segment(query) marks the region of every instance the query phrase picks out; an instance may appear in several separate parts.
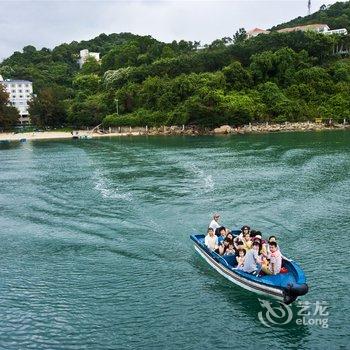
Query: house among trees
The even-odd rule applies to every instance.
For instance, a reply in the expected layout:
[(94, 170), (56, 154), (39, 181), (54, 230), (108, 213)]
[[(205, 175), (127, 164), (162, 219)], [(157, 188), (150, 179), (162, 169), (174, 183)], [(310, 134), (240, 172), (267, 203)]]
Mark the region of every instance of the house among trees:
[(89, 52), (89, 50), (88, 49), (84, 49), (80, 51), (80, 57), (77, 62), (78, 62), (80, 68), (82, 68), (83, 64), (89, 59), (87, 58), (94, 58), (98, 63), (100, 60), (100, 53), (94, 52)]
[(327, 34), (340, 34), (347, 35), (347, 30), (344, 28), (339, 29), (331, 30), (327, 24), (308, 24), (310, 25), (297, 26), (288, 28), (284, 28), (277, 31), (282, 33), (284, 32), (305, 31), (314, 31), (318, 33)]
[[(347, 29), (344, 28), (331, 30), (327, 24), (310, 24), (306, 25), (292, 27), (289, 27), (277, 30), (277, 32), (284, 33), (294, 32), (299, 31), (315, 31), (315, 32), (324, 34), (329, 35), (334, 34), (343, 35), (347, 35)], [(255, 37), (260, 34), (268, 34), (271, 32), (270, 31), (257, 28), (254, 29), (247, 32), (247, 37), (248, 39), (254, 37)]]
[(8, 79), (4, 80), (0, 74), (0, 83), (5, 87), (5, 91), (9, 94), (9, 104), (14, 107), (18, 110), (20, 116), (19, 120), (20, 124), (29, 124), (30, 122), (29, 114), (28, 109), (28, 104), (31, 99), (33, 95), (33, 91), (32, 82), (26, 80)]
[(260, 34), (269, 34), (270, 32), (270, 31), (258, 28), (256, 28), (247, 32), (247, 39), (254, 37)]

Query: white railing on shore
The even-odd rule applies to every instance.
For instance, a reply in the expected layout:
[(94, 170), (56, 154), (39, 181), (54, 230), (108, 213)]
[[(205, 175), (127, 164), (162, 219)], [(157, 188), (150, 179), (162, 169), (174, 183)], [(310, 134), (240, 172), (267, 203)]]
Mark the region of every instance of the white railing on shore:
[[(105, 129), (96, 127), (90, 131), (90, 133), (113, 134), (147, 135), (158, 134), (185, 134), (216, 133), (220, 133), (220, 128), (227, 133), (241, 133), (253, 131), (265, 131), (292, 130), (300, 130), (317, 128), (316, 129), (325, 127), (324, 121), (321, 122), (312, 122), (308, 121), (302, 122), (285, 122), (281, 123), (263, 122), (250, 123), (242, 126), (235, 126), (225, 125), (218, 128), (206, 128), (188, 125), (190, 126), (183, 125), (181, 126), (172, 125), (174, 126), (165, 126), (153, 127), (143, 126), (133, 127), (129, 126), (111, 127)], [(332, 122), (330, 126), (348, 126), (348, 122), (345, 118), (342, 124), (336, 124)]]
[(107, 129), (99, 129), (103, 132), (111, 133), (130, 134), (138, 133), (141, 134), (164, 133), (170, 133), (168, 134), (175, 133), (187, 132), (191, 131), (192, 132), (198, 128), (196, 128), (192, 126), (184, 126), (186, 125), (178, 126), (166, 126), (154, 127), (150, 127), (146, 126), (131, 127), (131, 126), (110, 127)]

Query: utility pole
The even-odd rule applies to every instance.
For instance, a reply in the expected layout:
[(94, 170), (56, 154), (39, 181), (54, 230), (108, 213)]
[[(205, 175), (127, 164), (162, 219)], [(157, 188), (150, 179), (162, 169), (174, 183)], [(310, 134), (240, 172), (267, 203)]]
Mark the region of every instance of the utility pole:
[(308, 15), (311, 15), (311, 0), (308, 0)]

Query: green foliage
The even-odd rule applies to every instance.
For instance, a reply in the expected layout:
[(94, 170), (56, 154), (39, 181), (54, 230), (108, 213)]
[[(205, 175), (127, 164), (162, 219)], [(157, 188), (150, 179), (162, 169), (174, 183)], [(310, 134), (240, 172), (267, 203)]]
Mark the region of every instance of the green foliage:
[(110, 111), (110, 110), (105, 100), (105, 95), (101, 93), (99, 94), (92, 95), (85, 97), (87, 98), (76, 99), (72, 102), (70, 104), (68, 111), (68, 123), (74, 127), (95, 126), (101, 123), (103, 119)]
[(289, 48), (282, 48), (275, 52), (267, 51), (252, 56), (251, 59), (250, 70), (254, 78), (255, 82), (259, 83), (264, 81), (271, 80), (283, 86), (287, 86), (293, 81), (295, 73), (302, 68), (310, 66), (310, 60), (306, 51), (301, 51), (298, 53)]
[(33, 124), (40, 126), (45, 126), (56, 127), (65, 124), (66, 120), (66, 109), (62, 100), (62, 91), (52, 88), (48, 88), (42, 90), (29, 104), (29, 111)]
[(128, 114), (121, 116), (114, 114), (106, 116), (103, 121), (103, 127), (118, 126), (129, 126), (133, 127), (142, 126), (146, 126), (152, 127), (156, 126), (167, 125), (167, 123), (164, 123), (164, 118), (168, 117), (160, 112), (156, 112), (145, 109), (140, 109), (134, 114)]
[(234, 43), (244, 42), (242, 41), (246, 40), (247, 36), (246, 30), (244, 28), (240, 28), (233, 36), (233, 39)]
[(85, 74), (87, 75), (81, 74), (77, 74), (79, 75), (76, 75), (73, 81), (73, 87), (77, 90), (84, 93), (89, 94), (93, 94), (98, 90), (100, 82), (100, 78), (95, 74)]
[(328, 118), (333, 118), (334, 121), (342, 122), (345, 117), (348, 121), (350, 117), (350, 103), (349, 94), (339, 93), (332, 96), (328, 99), (323, 102), (319, 109), (320, 114)]
[(8, 100), (9, 96), (2, 84), (0, 84), (0, 130), (8, 130), (12, 127), (17, 124), (19, 116), (17, 109), (11, 106), (8, 106)]
[(88, 57), (86, 61), (83, 65), (81, 71), (82, 74), (99, 74), (100, 70), (100, 66), (98, 62), (92, 57)]
[(253, 83), (252, 75), (249, 71), (245, 69), (239, 61), (235, 61), (228, 65), (230, 66), (224, 67), (222, 71), (226, 79), (227, 84), (230, 89), (237, 90), (242, 90), (246, 88), (252, 87)]
[[(188, 124), (214, 127), (221, 124), (240, 125), (245, 123), (266, 121), (279, 122), (308, 120), (316, 117), (349, 118), (350, 72), (350, 59), (344, 57), (346, 50), (350, 48), (350, 36), (329, 36), (313, 32), (301, 32), (280, 33), (273, 31), (268, 35), (259, 35), (246, 41), (246, 31), (242, 28), (231, 37), (223, 37), (199, 49), (199, 42), (184, 41), (163, 43), (149, 36), (140, 36), (127, 33), (100, 35), (92, 40), (60, 44), (52, 50), (45, 48), (39, 50), (32, 46), (23, 47), (23, 52), (16, 52), (0, 64), (0, 73), (6, 78), (18, 78), (32, 80), (34, 84), (34, 91), (37, 95), (30, 108), (33, 120), (42, 125), (61, 125), (65, 123), (76, 127), (95, 126), (103, 121), (104, 126), (130, 126), (146, 125), (150, 126)], [(330, 6), (306, 18), (298, 18), (279, 27), (312, 23), (326, 23), (333, 28), (346, 27), (349, 31), (350, 6), (350, 2)], [(98, 63), (90, 57), (80, 70), (77, 61), (79, 53), (82, 48), (101, 53), (102, 61)]]

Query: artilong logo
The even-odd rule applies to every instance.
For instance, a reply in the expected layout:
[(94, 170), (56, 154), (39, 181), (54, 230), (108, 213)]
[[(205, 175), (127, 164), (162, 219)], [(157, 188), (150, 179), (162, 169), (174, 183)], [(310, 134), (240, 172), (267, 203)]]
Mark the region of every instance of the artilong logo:
[(263, 300), (259, 299), (260, 304), (265, 310), (259, 312), (258, 317), (261, 323), (265, 325), (266, 327), (270, 327), (274, 325), (283, 325), (287, 324), (291, 321), (293, 317), (293, 313), (291, 309), (288, 305), (279, 302), (273, 306), (271, 302), (267, 300)]
[[(313, 303), (306, 301), (299, 301), (296, 304), (296, 308), (300, 309), (296, 313), (293, 323), (297, 325), (310, 326), (319, 326), (323, 328), (328, 328), (328, 318), (329, 314), (328, 310), (329, 306), (328, 302), (324, 301), (317, 301)], [(264, 310), (258, 312), (258, 317), (260, 321), (264, 326), (268, 327), (285, 325), (289, 323), (293, 320), (293, 311), (290, 306), (278, 301), (274, 302), (266, 300), (259, 299), (260, 304)]]

